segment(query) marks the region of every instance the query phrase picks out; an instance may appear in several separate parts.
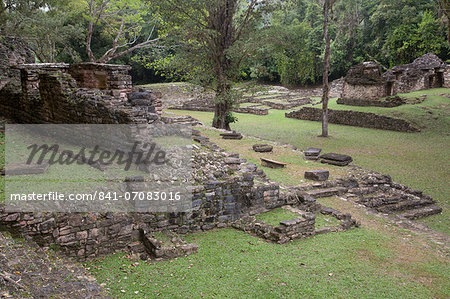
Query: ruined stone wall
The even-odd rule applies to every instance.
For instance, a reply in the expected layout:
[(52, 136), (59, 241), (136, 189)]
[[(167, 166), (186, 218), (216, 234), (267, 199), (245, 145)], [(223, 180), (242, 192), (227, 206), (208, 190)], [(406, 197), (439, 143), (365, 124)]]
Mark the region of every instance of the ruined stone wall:
[[(329, 110), (329, 123), (371, 128), (404, 132), (416, 132), (421, 131), (403, 119), (397, 119), (372, 113), (361, 112), (348, 110)], [(302, 108), (302, 109), (285, 114), (286, 117), (304, 120), (317, 121), (322, 121), (322, 110), (317, 108), (307, 107)]]
[(375, 100), (381, 97), (386, 96), (386, 89), (384, 84), (372, 85), (353, 85), (349, 83), (345, 82), (343, 86), (342, 98), (347, 99), (356, 99)]
[(432, 53), (428, 53), (416, 59), (411, 63), (394, 67), (381, 75), (381, 67), (374, 62), (365, 62), (354, 67), (352, 67), (346, 75), (341, 98), (345, 99), (366, 100), (375, 100), (382, 97), (395, 95), (399, 93), (406, 93), (426, 89), (450, 86), (450, 77), (447, 65), (438, 57)]
[[(103, 90), (92, 88), (80, 88), (79, 84), (94, 85), (98, 83), (97, 79), (90, 77), (91, 72), (94, 68), (92, 64), (87, 64), (88, 68), (84, 81), (77, 82), (69, 72), (70, 66), (66, 64), (31, 64), (17, 66), (20, 71), (21, 87), (11, 88), (3, 88), (0, 92), (0, 102), (1, 114), (20, 123), (101, 123), (105, 124), (126, 123), (150, 123), (160, 119), (161, 111), (161, 101), (150, 92), (133, 92), (129, 89), (109, 89)], [(109, 87), (119, 88), (131, 86), (131, 77), (122, 74), (129, 69), (128, 67), (116, 66), (108, 66), (105, 71), (108, 75), (106, 81)], [(79, 71), (85, 64), (79, 64), (73, 68)], [(124, 81), (117, 81), (120, 76)], [(105, 67), (101, 64), (99, 70)], [(117, 73), (113, 70), (117, 68)]]
[(443, 87), (448, 88), (450, 88), (450, 65), (446, 65), (446, 68), (443, 74), (444, 80), (444, 82)]
[(17, 98), (17, 95), (20, 93), (21, 87), (20, 71), (16, 69), (11, 68), (12, 65), (34, 62), (34, 57), (29, 49), (28, 45), (20, 38), (8, 37), (0, 37), (0, 92), (8, 93), (10, 98)]
[(388, 80), (387, 85), (387, 89), (390, 90), (390, 95), (401, 93), (406, 93), (426, 89), (432, 88), (434, 86), (427, 86), (426, 81), (430, 79), (427, 79), (434, 74), (434, 70), (432, 71), (421, 70), (414, 73), (399, 70), (393, 75), (386, 74), (385, 76)]
[(79, 63), (70, 65), (68, 71), (71, 76), (76, 80), (78, 87), (82, 88), (95, 89), (120, 90), (128, 90), (132, 88), (132, 79), (129, 73), (131, 66), (125, 65), (115, 65), (92, 63)]
[(0, 225), (5, 227), (10, 231), (16, 231), (33, 238), (39, 244), (45, 246), (56, 244), (67, 255), (82, 260), (127, 249), (128, 245), (139, 239), (139, 230), (151, 231), (168, 230), (184, 233), (229, 226), (234, 221), (241, 217), (260, 210), (269, 209), (282, 205), (286, 202), (280, 197), (278, 185), (270, 185), (253, 187), (253, 177), (246, 180), (235, 180), (228, 182), (208, 182), (203, 186), (199, 186), (194, 190), (192, 209), (184, 213), (131, 213), (127, 214), (119, 213), (2, 213), (0, 207)]
[(6, 37), (2, 36), (0, 39), (0, 89), (2, 89), (2, 83), (6, 80), (11, 77), (15, 77), (19, 78), (19, 72), (10, 69), (10, 66), (19, 64), (30, 63), (34, 63), (34, 57), (29, 49), (28, 45), (20, 38), (10, 37)]

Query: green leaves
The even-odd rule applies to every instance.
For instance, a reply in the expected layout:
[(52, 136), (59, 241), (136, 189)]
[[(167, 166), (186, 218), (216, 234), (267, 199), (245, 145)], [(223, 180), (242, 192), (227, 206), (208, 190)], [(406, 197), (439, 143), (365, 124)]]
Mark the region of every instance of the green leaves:
[(391, 66), (408, 63), (417, 58), (427, 53), (432, 52), (438, 55), (443, 53), (443, 51), (448, 51), (448, 46), (440, 26), (439, 22), (430, 11), (426, 11), (423, 16), (421, 22), (417, 25), (409, 25), (403, 24), (396, 28), (387, 38), (386, 44), (389, 60)]

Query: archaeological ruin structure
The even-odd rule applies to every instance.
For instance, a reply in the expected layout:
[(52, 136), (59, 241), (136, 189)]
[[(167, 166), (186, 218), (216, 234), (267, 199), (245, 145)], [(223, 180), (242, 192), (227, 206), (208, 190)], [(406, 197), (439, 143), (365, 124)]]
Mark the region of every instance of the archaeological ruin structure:
[[(192, 188), (192, 205), (187, 211), (166, 213), (138, 213), (110, 212), (66, 213), (46, 212), (41, 213), (7, 212), (0, 205), (0, 227), (14, 233), (19, 233), (43, 246), (55, 245), (68, 256), (83, 260), (118, 251), (129, 250), (138, 254), (153, 253), (161, 257), (169, 257), (196, 252), (196, 246), (177, 241), (179, 250), (175, 252), (162, 250), (163, 244), (154, 240), (153, 232), (170, 231), (182, 234), (232, 226), (278, 243), (326, 232), (345, 230), (359, 225), (350, 215), (322, 207), (315, 199), (328, 196), (345, 196), (359, 201), (366, 206), (412, 219), (439, 213), (440, 209), (431, 198), (407, 187), (393, 182), (389, 177), (355, 168), (356, 175), (317, 182), (311, 182), (289, 187), (283, 186), (268, 179), (263, 171), (237, 154), (227, 152), (201, 135), (199, 131), (193, 131), (192, 175), (194, 180)], [(18, 52), (1, 47), (0, 56), (6, 76), (0, 79), (0, 107), (2, 116), (16, 123), (103, 124), (145, 124), (162, 122), (160, 98), (149, 90), (139, 90), (132, 87), (128, 66), (85, 63), (71, 64), (32, 64), (26, 50)], [(284, 206), (290, 206), (299, 215), (294, 219), (283, 219), (278, 226), (270, 226), (257, 222), (252, 216)], [(315, 227), (315, 216), (319, 213), (332, 215), (342, 222), (337, 228), (319, 231)], [(370, 77), (374, 77), (372, 92), (378, 96), (379, 69), (370, 63)], [(385, 201), (377, 195), (389, 192), (389, 201)], [(122, 178), (125, 188), (134, 179)], [(168, 123), (178, 122), (172, 119)], [(364, 72), (364, 68), (357, 70)]]
[(394, 67), (383, 74), (381, 66), (374, 62), (364, 62), (351, 68), (348, 72), (345, 78), (341, 97), (338, 101), (339, 104), (366, 106), (375, 101), (383, 97), (387, 97), (395, 95), (399, 93), (405, 93), (432, 88), (445, 87), (450, 87), (450, 67), (438, 57), (434, 54), (428, 53), (416, 59), (411, 63)]

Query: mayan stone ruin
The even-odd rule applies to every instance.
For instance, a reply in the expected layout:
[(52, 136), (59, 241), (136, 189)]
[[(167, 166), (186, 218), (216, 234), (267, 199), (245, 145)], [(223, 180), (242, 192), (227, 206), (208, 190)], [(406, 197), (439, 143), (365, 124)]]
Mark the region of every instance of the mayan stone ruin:
[(450, 298), (450, 196), (449, 174), (450, 132), (450, 0), (372, 0), (368, 1), (336, 0), (5, 0), (0, 2), (0, 299), (21, 298), (64, 299), (117, 298)]
[[(398, 66), (396, 66), (382, 74), (382, 67), (375, 62), (365, 62), (351, 68), (344, 79), (344, 83), (341, 97), (337, 102), (341, 104), (363, 106), (370, 105), (370, 102), (377, 102), (380, 98), (392, 96), (397, 94), (433, 88), (446, 87), (450, 87), (450, 67), (432, 52), (416, 59), (412, 63)], [(389, 99), (386, 104), (389, 108)], [(382, 106), (382, 102), (378, 105)]]

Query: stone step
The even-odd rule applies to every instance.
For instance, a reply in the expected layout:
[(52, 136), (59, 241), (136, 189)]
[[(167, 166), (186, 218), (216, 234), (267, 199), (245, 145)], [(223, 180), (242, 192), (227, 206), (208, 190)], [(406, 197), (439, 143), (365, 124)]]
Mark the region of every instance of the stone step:
[(329, 197), (334, 196), (341, 195), (347, 192), (347, 188), (339, 187), (335, 187), (337, 188), (332, 188), (320, 189), (312, 190), (308, 191), (308, 194), (313, 197), (317, 199), (318, 198)]
[(434, 203), (434, 201), (429, 199), (419, 199), (417, 200), (407, 200), (401, 201), (397, 203), (384, 205), (376, 208), (377, 211), (385, 213), (401, 211), (410, 210), (416, 208), (423, 207)]
[(432, 204), (427, 206), (409, 210), (404, 212), (400, 214), (397, 215), (411, 220), (418, 219), (433, 215), (438, 214), (442, 212), (442, 208), (434, 204)]

